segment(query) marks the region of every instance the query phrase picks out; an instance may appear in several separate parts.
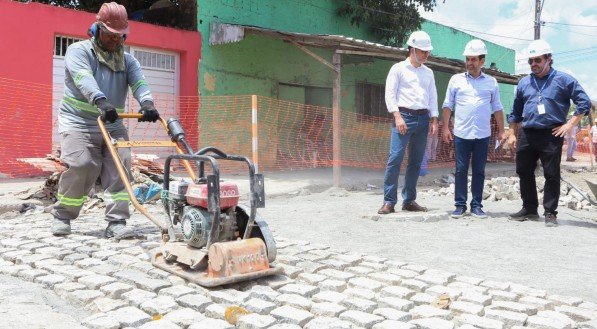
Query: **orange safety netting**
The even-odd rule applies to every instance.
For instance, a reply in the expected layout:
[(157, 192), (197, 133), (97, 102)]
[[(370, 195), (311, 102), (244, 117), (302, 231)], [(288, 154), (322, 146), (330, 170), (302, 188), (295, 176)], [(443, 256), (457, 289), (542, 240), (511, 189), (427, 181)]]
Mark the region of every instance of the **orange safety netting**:
[[(329, 167), (333, 165), (333, 138), (332, 109), (258, 96), (254, 100), (251, 95), (233, 96), (178, 97), (170, 95), (154, 93), (155, 103), (163, 118), (179, 117), (194, 152), (211, 145), (229, 154), (242, 155), (256, 161), (260, 172)], [(0, 78), (0, 104), (4, 105), (0, 113), (0, 156), (0, 177), (24, 177), (40, 175), (57, 169), (53, 161), (44, 160), (48, 154), (57, 155), (60, 143), (57, 118), (63, 87), (59, 85), (45, 85)], [(338, 163), (343, 166), (379, 169), (385, 168), (389, 148), (391, 119), (367, 116), (347, 111), (340, 111), (340, 142), (341, 156)], [(453, 167), (454, 152), (453, 143), (446, 144), (437, 136), (429, 136), (426, 156), (429, 167)], [(131, 140), (169, 140), (167, 134), (160, 125), (127, 120)], [(136, 157), (162, 163), (167, 156), (176, 152), (171, 148), (137, 148), (132, 151)], [(574, 156), (589, 162), (589, 139), (587, 129), (581, 129), (577, 136), (578, 145)], [(512, 161), (513, 155), (502, 147), (495, 149), (495, 136), (491, 136), (488, 161)], [(239, 172), (246, 169), (246, 165), (222, 163), (220, 168), (225, 172)], [(127, 102), (127, 111), (136, 113), (140, 105), (130, 96)], [(252, 121), (254, 117), (251, 110), (256, 106), (257, 136), (253, 136)], [(257, 153), (252, 150), (254, 139), (258, 145)]]

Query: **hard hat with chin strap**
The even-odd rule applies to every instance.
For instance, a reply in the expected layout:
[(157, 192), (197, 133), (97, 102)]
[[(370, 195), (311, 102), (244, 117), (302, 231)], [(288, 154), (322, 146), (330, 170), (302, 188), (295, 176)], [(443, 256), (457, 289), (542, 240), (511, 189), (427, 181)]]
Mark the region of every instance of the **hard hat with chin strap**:
[(409, 46), (419, 49), (423, 51), (431, 51), (433, 48), (430, 37), (426, 32), (422, 31), (416, 31), (412, 33), (408, 39), (407, 44)]
[(487, 53), (487, 49), (483, 41), (476, 39), (470, 41), (466, 44), (465, 49), (463, 53), (464, 56), (473, 56), (486, 55)]
[(527, 57), (530, 58), (536, 57), (547, 54), (551, 54), (552, 50), (550, 46), (546, 41), (542, 40), (538, 39), (540, 40), (535, 40), (530, 43), (527, 49)]
[(108, 3), (103, 3), (96, 17), (99, 22), (103, 23), (104, 27), (111, 32), (121, 34), (128, 34), (129, 32), (128, 16), (125, 7), (115, 2)]

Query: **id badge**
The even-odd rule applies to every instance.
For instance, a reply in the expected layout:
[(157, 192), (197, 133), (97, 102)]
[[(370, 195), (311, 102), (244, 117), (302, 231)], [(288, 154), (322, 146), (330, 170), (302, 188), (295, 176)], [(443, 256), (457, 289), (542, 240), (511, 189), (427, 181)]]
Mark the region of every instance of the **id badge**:
[(537, 105), (538, 113), (540, 115), (546, 114), (545, 113), (545, 108), (544, 103), (543, 105), (542, 103)]

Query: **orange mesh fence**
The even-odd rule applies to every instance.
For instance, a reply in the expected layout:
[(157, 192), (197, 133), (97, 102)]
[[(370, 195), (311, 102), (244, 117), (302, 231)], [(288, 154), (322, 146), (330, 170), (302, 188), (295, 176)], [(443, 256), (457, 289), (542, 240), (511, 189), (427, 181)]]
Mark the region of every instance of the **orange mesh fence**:
[[(333, 153), (333, 121), (331, 108), (314, 106), (251, 95), (231, 96), (175, 97), (171, 95), (154, 93), (155, 103), (163, 118), (178, 117), (195, 152), (210, 145), (230, 154), (242, 155), (256, 161), (260, 172), (277, 171), (330, 167), (334, 164)], [(0, 112), (0, 155), (0, 177), (23, 177), (36, 176), (55, 171), (59, 168), (54, 161), (44, 160), (48, 154), (57, 155), (60, 143), (57, 121), (63, 86), (59, 85), (45, 85), (0, 78), (0, 102), (4, 107)], [(341, 157), (338, 162), (343, 166), (379, 169), (385, 168), (389, 148), (391, 119), (367, 116), (347, 111), (341, 111), (340, 119), (341, 139), (340, 143)], [(428, 136), (426, 157), (429, 167), (453, 167), (454, 151), (453, 143), (446, 144), (437, 136)], [(134, 140), (169, 140), (161, 125), (127, 120), (130, 138)], [(135, 157), (151, 160), (161, 164), (168, 155), (176, 152), (170, 148), (137, 148), (133, 150)], [(587, 129), (581, 129), (577, 135), (577, 145), (574, 157), (590, 165), (590, 139)], [(513, 155), (502, 147), (495, 149), (495, 136), (491, 136), (488, 161), (513, 161)], [(220, 162), (222, 172), (246, 172), (246, 164)], [(140, 105), (130, 96), (126, 106), (128, 112), (136, 113)], [(181, 169), (180, 164), (175, 164), (175, 170)], [(567, 141), (562, 152), (567, 150)]]

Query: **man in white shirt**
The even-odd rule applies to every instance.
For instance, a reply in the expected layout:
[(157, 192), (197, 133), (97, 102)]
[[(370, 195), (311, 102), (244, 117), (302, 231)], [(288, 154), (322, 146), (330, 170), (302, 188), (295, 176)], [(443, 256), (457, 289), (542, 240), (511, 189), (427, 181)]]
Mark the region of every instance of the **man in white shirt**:
[[(481, 69), (484, 65), (487, 52), (485, 44), (480, 40), (475, 39), (466, 44), (463, 55), (466, 59), (466, 68), (467, 72), (453, 75), (448, 84), (445, 100), (443, 104), (442, 127), (442, 138), (447, 144), (454, 139), (456, 168), (455, 177), (455, 209), (451, 216), (453, 218), (459, 218), (465, 215), (467, 208), (467, 180), (469, 165), (472, 157), (472, 176), (471, 189), (472, 199), (470, 205), (472, 215), (478, 218), (483, 218), (487, 217), (482, 207), (485, 172), (491, 128), (491, 114), (495, 116), (498, 127), (497, 140), (502, 140), (504, 136), (504, 126), (503, 107), (500, 101), (499, 89), (496, 79), (483, 73)], [(449, 129), (450, 112), (454, 112), (454, 138)]]
[(390, 150), (384, 180), (384, 204), (378, 211), (379, 214), (387, 214), (395, 212), (395, 206), (397, 202), (397, 191), (400, 169), (405, 151), (408, 146), (408, 160), (402, 192), (402, 210), (409, 211), (426, 211), (427, 209), (416, 203), (416, 187), (427, 142), (427, 136), (430, 128), (432, 134), (437, 134), (438, 118), (437, 93), (433, 71), (424, 65), (432, 49), (431, 41), (429, 35), (423, 31), (415, 31), (410, 36), (407, 42), (410, 56), (403, 61), (393, 65), (387, 77), (385, 89), (385, 100), (388, 110), (393, 116), (391, 133)]
[(595, 154), (595, 161), (597, 161), (597, 119), (595, 119), (595, 125), (594, 123), (592, 128), (591, 126), (591, 140), (593, 143), (593, 154)]

